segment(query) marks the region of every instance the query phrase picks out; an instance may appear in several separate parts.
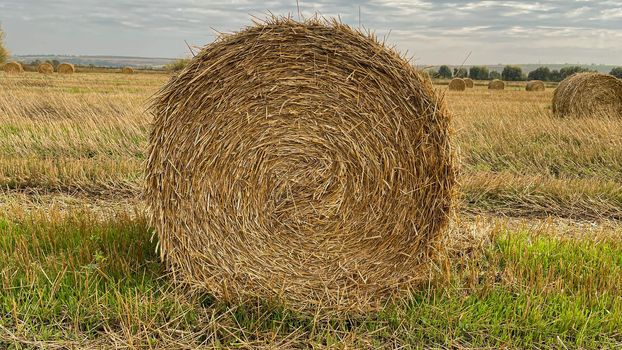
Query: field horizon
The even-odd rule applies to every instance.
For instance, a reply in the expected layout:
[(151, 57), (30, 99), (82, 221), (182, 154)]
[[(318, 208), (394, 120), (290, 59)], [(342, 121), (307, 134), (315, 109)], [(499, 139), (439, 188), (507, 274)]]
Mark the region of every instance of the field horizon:
[[(161, 68), (180, 59), (191, 57), (192, 55), (189, 51), (186, 56), (178, 57), (152, 57), (130, 56), (102, 55), (87, 55), (39, 54), (25, 54), (13, 55), (8, 59), (27, 63), (38, 60), (43, 62), (54, 60), (85, 66), (92, 64), (98, 67), (107, 68), (117, 68), (125, 66)], [(520, 67), (524, 73), (528, 73), (540, 67), (547, 67), (552, 70), (558, 70), (565, 67), (580, 66), (602, 73), (608, 73), (614, 68), (620, 66), (613, 64), (605, 64), (589, 62), (563, 63), (519, 63), (515, 62), (501, 63), (476, 63), (468, 62), (463, 65), (440, 63), (430, 63), (413, 61), (413, 65), (420, 69), (432, 67), (439, 67), (445, 64), (452, 69), (457, 68), (469, 68), (473, 66), (483, 66), (488, 68), (489, 70), (501, 73), (504, 67), (508, 65)]]

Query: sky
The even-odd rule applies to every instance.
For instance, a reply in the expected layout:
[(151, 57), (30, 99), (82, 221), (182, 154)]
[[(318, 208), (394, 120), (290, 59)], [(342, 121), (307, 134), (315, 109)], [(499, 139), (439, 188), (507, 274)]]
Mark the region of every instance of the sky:
[(6, 33), (6, 46), (15, 55), (38, 54), (105, 55), (153, 57), (181, 57), (190, 55), (186, 43), (199, 47), (213, 41), (218, 32), (236, 31), (251, 23), (252, 17), (265, 18), (268, 14), (302, 16), (311, 17), (315, 12), (327, 17), (340, 16), (341, 20), (356, 27), (360, 24), (413, 58), (416, 64), (462, 64), (468, 56), (467, 64), (538, 63), (622, 64), (622, 0), (481, 1), (469, 0), (436, 1), (416, 0), (373, 0), (361, 1), (346, 0), (326, 1), (284, 0), (252, 1), (248, 0), (221, 1), (173, 0), (0, 0), (0, 24)]

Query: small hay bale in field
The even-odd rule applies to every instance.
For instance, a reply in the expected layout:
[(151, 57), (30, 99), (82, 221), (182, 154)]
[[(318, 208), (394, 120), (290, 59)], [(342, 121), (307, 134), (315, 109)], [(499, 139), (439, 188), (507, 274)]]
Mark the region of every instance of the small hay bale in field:
[(3, 71), (7, 73), (16, 74), (25, 72), (24, 71), (23, 66), (18, 62), (8, 62), (3, 65)]
[(57, 72), (60, 74), (71, 74), (75, 73), (75, 68), (73, 64), (65, 63), (61, 63), (57, 68)]
[(526, 91), (545, 91), (545, 83), (539, 80), (531, 80), (533, 81), (529, 81), (526, 85)]
[(423, 278), (434, 247), (446, 230), (453, 199), (456, 174), (453, 151), (450, 142), (450, 115), (443, 99), (436, 94), (430, 80), (414, 69), (406, 60), (374, 39), (339, 22), (314, 19), (302, 22), (276, 18), (223, 37), (203, 48), (195, 58), (153, 98), (152, 111), (154, 115), (146, 169), (146, 201), (159, 239), (160, 253), (179, 281), (211, 293), (219, 299), (235, 302), (256, 298), (275, 300), (302, 312), (358, 312), (377, 309), (389, 298), (400, 294)]
[(453, 91), (465, 91), (466, 89), (466, 84), (464, 80), (460, 78), (455, 78), (450, 81), (448, 88)]
[(48, 63), (42, 63), (37, 67), (37, 71), (42, 74), (50, 74), (54, 72), (54, 68), (52, 64)]
[(605, 115), (622, 117), (622, 81), (608, 74), (594, 73), (579, 73), (571, 76), (562, 81), (555, 90), (552, 103), (553, 113), (558, 116), (579, 116), (577, 117)]
[(495, 80), (490, 81), (488, 87), (488, 89), (493, 90), (504, 90), (505, 87), (505, 83), (501, 80), (497, 79), (493, 79)]
[(130, 67), (123, 67), (121, 71), (124, 74), (132, 74), (134, 73), (134, 69)]
[(472, 79), (468, 78), (463, 78), (464, 82), (465, 82), (466, 88), (472, 88), (474, 87), (474, 83)]

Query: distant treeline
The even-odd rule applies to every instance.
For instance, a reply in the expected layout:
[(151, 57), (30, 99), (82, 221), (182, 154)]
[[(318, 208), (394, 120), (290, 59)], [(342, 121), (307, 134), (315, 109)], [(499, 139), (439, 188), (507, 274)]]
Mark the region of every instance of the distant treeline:
[[(61, 62), (55, 59), (47, 60), (41, 60), (37, 59), (26, 63), (20, 62), (24, 68), (25, 71), (37, 71), (38, 66), (43, 63), (49, 63), (53, 66), (55, 71), (56, 71)], [(103, 65), (92, 64), (79, 64), (79, 63), (74, 66), (80, 71), (95, 71), (97, 72), (114, 71), (118, 70), (122, 67), (115, 67)], [(135, 69), (140, 70), (164, 70), (164, 68), (155, 68), (151, 66), (131, 66)]]
[[(552, 70), (545, 66), (540, 67), (526, 74), (523, 72), (521, 67), (509, 65), (504, 67), (501, 73), (493, 70), (489, 70), (486, 66), (473, 66), (468, 69), (464, 68), (454, 68), (453, 72), (447, 64), (439, 67), (438, 71), (432, 70), (427, 70), (428, 74), (433, 78), (444, 79), (450, 79), (455, 77), (464, 78), (468, 77), (475, 80), (484, 80), (501, 79), (507, 81), (517, 81), (538, 80), (555, 82), (559, 82), (576, 73), (593, 71), (583, 66), (572, 66), (564, 67), (558, 70)], [(609, 74), (622, 79), (622, 67), (614, 67)]]

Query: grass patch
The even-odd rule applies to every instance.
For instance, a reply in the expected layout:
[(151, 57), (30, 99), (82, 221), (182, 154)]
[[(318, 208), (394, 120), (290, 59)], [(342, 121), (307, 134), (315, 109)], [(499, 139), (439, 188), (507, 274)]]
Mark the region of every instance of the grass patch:
[(439, 347), (579, 348), (606, 348), (622, 346), (622, 242), (614, 236), (567, 238), (520, 229), (498, 228), (473, 245), (450, 248), (440, 261), (449, 273), (439, 273), (425, 286), (379, 313), (362, 318), (321, 321), (260, 301), (253, 305), (223, 305), (207, 296), (192, 294), (173, 287), (156, 253), (156, 244), (150, 241), (152, 232), (141, 215), (118, 215), (104, 219), (87, 210), (70, 213), (53, 212), (6, 217), (0, 220), (0, 347), (13, 343), (58, 342), (75, 346), (131, 345), (136, 347), (167, 346), (174, 344), (238, 347), (266, 345), (292, 346), (296, 345), (376, 347), (382, 346)]

